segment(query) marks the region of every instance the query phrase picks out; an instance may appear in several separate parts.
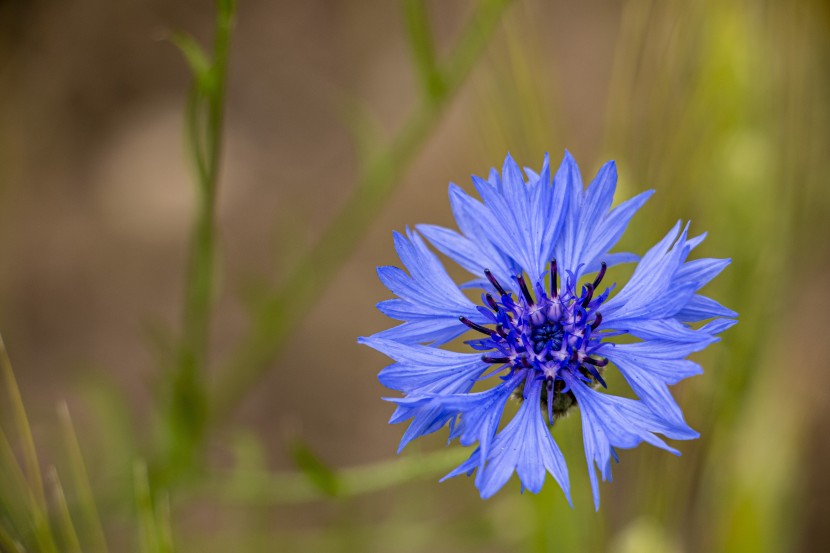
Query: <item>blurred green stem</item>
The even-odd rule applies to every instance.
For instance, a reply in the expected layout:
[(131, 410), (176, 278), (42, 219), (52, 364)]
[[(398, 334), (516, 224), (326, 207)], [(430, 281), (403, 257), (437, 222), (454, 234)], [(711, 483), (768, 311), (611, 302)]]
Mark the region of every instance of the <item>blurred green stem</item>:
[(177, 37), (177, 43), (189, 61), (194, 74), (194, 81), (187, 106), (186, 125), (187, 149), (193, 161), (197, 180), (197, 210), (191, 234), (189, 256), (185, 285), (181, 345), (173, 378), (169, 418), (171, 431), (167, 468), (185, 467), (189, 465), (197, 443), (201, 442), (206, 420), (206, 396), (203, 373), (207, 358), (212, 306), (215, 290), (216, 226), (215, 221), (216, 201), (221, 157), (226, 74), (235, 4), (232, 0), (218, 0), (213, 54), (210, 59), (202, 53), (194, 41), (186, 37)]
[(219, 420), (232, 410), (269, 367), (288, 342), (299, 321), (350, 255), (370, 226), (411, 162), (439, 123), (441, 114), (448, 105), (475, 64), (510, 0), (482, 0), (446, 63), (439, 66), (434, 60), (432, 43), (423, 6), (410, 2), (406, 11), (414, 57), (426, 84), (418, 105), (401, 130), (363, 171), (350, 198), (313, 247), (303, 255), (283, 284), (266, 297), (255, 313), (248, 334), (223, 366), (212, 397), (213, 419)]
[(139, 528), (139, 544), (141, 553), (171, 553), (175, 550), (173, 542), (172, 531), (170, 524), (169, 505), (165, 497), (159, 501), (153, 495), (148, 477), (147, 468), (143, 461), (137, 460), (134, 464), (133, 470), (134, 490)]
[[(40, 551), (47, 553), (57, 553), (58, 548), (48, 520), (49, 509), (35, 444), (21, 394), (15, 378), (11, 362), (1, 335), (0, 337), (0, 372), (2, 372), (2, 383), (8, 393), (8, 398), (17, 435), (22, 451), (22, 467), (18, 465), (10, 442), (6, 438), (5, 432), (0, 426), (0, 471), (3, 487), (16, 482), (20, 497), (13, 498), (23, 506), (23, 516), (26, 520), (20, 527), (27, 527)], [(11, 522), (10, 512), (2, 512), (0, 518), (0, 527)], [(0, 538), (0, 542), (15, 540), (4, 529), (4, 537)], [(4, 492), (0, 498), (0, 505), (5, 511), (7, 498)]]
[(407, 30), (417, 72), (422, 85), (424, 98), (439, 102), (444, 93), (444, 77), (437, 63), (432, 35), (430, 31), (427, 11), (424, 0), (406, 0), (404, 4)]
[(95, 503), (95, 498), (83, 457), (77, 435), (66, 402), (59, 404), (58, 413), (64, 438), (67, 455), (73, 481), (75, 485), (75, 506), (79, 517), (86, 527), (86, 536), (89, 542), (89, 546), (85, 551), (89, 553), (105, 553), (108, 549), (99, 511)]
[(37, 508), (45, 512), (47, 508), (46, 497), (33, 437), (20, 392), (14, 374), (11, 362), (1, 335), (0, 337), (0, 365), (2, 369), (3, 385), (8, 392), (14, 424), (18, 430), (18, 435), (22, 448), (22, 453), (26, 474), (30, 485), (34, 503)]
[(467, 448), (454, 447), (426, 454), (367, 464), (331, 472), (334, 484), (331, 488), (322, 486), (306, 473), (296, 472), (247, 471), (236, 474), (234, 478), (221, 477), (206, 486), (202, 492), (222, 498), (227, 501), (242, 503), (248, 505), (269, 505), (299, 503), (335, 497), (346, 498), (379, 491), (424, 478), (432, 478), (457, 466), (469, 456), (470, 452)]

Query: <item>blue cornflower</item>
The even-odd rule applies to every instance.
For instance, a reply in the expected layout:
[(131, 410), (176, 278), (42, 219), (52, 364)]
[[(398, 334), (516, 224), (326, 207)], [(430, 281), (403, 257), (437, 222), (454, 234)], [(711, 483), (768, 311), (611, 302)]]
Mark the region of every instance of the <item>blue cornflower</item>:
[[(427, 224), (394, 236), (395, 249), (408, 272), (396, 267), (378, 267), (379, 279), (398, 297), (377, 304), (381, 312), (404, 323), (359, 340), (395, 360), (378, 375), (383, 384), (406, 395), (392, 400), (398, 405), (390, 423), (412, 420), (401, 441), (399, 451), (413, 439), (449, 425), (450, 437), (465, 445), (479, 444), (469, 459), (444, 478), (477, 471), (475, 482), (483, 498), (493, 496), (516, 471), (524, 488), (538, 493), (548, 471), (560, 485), (570, 503), (568, 468), (551, 432), (556, 421), (578, 406), (582, 421), (584, 445), (596, 509), (600, 502), (595, 463), (605, 481), (611, 478), (611, 458), (618, 461), (617, 448), (633, 448), (643, 441), (678, 454), (656, 434), (673, 439), (697, 439), (667, 387), (703, 370), (685, 357), (718, 340), (716, 335), (735, 323), (736, 313), (696, 292), (728, 265), (730, 259), (686, 259), (705, 236), (688, 237), (688, 225), (677, 224), (641, 258), (629, 253), (609, 253), (623, 234), (631, 218), (653, 193), (647, 191), (611, 209), (617, 177), (614, 161), (605, 164), (588, 188), (584, 189), (578, 167), (568, 152), (552, 180), (547, 155), (539, 174), (525, 168), (525, 176), (508, 154), (500, 176), (494, 168), (487, 180), (472, 177), (482, 203), (450, 184), (450, 203), (460, 232)], [(639, 400), (617, 397), (598, 390), (607, 387), (603, 375), (610, 362), (618, 368)], [(638, 261), (630, 281), (611, 297), (614, 284), (600, 292), (610, 266)], [(422, 237), (477, 278), (458, 287)], [(438, 348), (472, 329), (479, 337), (467, 341), (467, 353)], [(514, 418), (499, 430), (505, 404), (513, 397), (522, 402)], [(482, 288), (481, 305), (475, 305), (462, 291), (467, 288)], [(634, 337), (621, 344), (608, 339), (619, 335)], [(471, 391), (479, 381), (491, 386), (486, 391)]]

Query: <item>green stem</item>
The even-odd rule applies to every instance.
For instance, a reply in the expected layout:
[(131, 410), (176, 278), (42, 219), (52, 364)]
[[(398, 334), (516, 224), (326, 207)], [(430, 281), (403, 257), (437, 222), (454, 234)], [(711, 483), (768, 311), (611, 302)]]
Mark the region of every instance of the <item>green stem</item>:
[[(204, 137), (199, 136), (199, 113), (194, 114), (189, 144), (197, 165), (198, 187), (198, 207), (191, 238), (190, 259), (186, 281), (183, 333), (184, 366), (197, 369), (203, 366), (206, 358), (210, 326), (210, 315), (214, 290), (214, 266), (216, 254), (216, 236), (215, 213), (221, 155), (226, 74), (231, 28), (230, 14), (220, 12), (217, 22), (213, 61), (206, 93), (207, 124)], [(195, 97), (190, 100), (196, 110), (201, 103), (200, 99)], [(203, 142), (205, 151), (201, 151)]]
[(78, 439), (67, 404), (64, 402), (59, 405), (58, 412), (70, 469), (75, 489), (75, 498), (79, 517), (86, 527), (86, 535), (89, 542), (87, 552), (106, 553), (108, 549), (105, 535), (101, 522), (101, 518), (95, 502), (95, 497), (83, 457)]
[[(346, 498), (376, 492), (409, 482), (434, 477), (457, 466), (469, 456), (470, 451), (465, 448), (456, 447), (425, 454), (388, 461), (367, 464), (340, 470), (333, 473), (336, 482), (334, 498)], [(205, 494), (235, 503), (270, 505), (299, 503), (332, 498), (331, 490), (322, 488), (304, 474), (299, 472), (246, 471), (235, 478), (221, 477), (201, 490)]]
[(267, 297), (255, 314), (248, 334), (222, 368), (212, 401), (214, 419), (220, 419), (231, 410), (266, 371), (288, 342), (298, 319), (302, 317), (319, 294), (332, 280), (337, 270), (350, 255), (370, 226), (407, 168), (440, 121), (440, 116), (471, 71), (510, 0), (483, 0), (441, 73), (443, 85), (434, 95), (424, 95), (402, 129), (361, 176), (353, 193), (343, 208), (325, 230), (317, 243), (297, 263), (283, 285)]
[(17, 500), (25, 506), (23, 512), (28, 511), (25, 523), (40, 551), (48, 553), (57, 553), (58, 549), (52, 531), (49, 519), (49, 506), (46, 499), (45, 490), (34, 440), (19, 388), (17, 384), (11, 362), (1, 335), (0, 337), (0, 379), (8, 394), (9, 403), (21, 450), (22, 466), (19, 466), (10, 443), (6, 439), (5, 433), (0, 426), (0, 473), (3, 479), (8, 479), (8, 485), (16, 481), (20, 496)]
[(18, 439), (20, 440), (26, 475), (35, 503), (35, 507), (46, 513), (47, 505), (43, 482), (34, 441), (20, 391), (17, 384), (11, 362), (1, 335), (0, 337), (0, 370), (2, 370), (2, 380), (3, 386), (8, 392), (13, 419), (18, 432)]
[(440, 100), (444, 92), (444, 79), (436, 60), (433, 39), (429, 27), (428, 16), (424, 0), (406, 0), (404, 5), (405, 9), (405, 16), (409, 38), (418, 75), (421, 81), (425, 97), (434, 101)]
[(216, 233), (216, 202), (221, 158), (226, 75), (234, 10), (234, 2), (219, 0), (212, 60), (205, 75), (196, 75), (187, 108), (187, 147), (194, 163), (198, 187), (197, 210), (191, 233), (189, 255), (185, 284), (181, 346), (172, 390), (170, 419), (172, 431), (170, 450), (172, 464), (186, 464), (194, 449), (190, 443), (199, 443), (205, 427), (206, 413), (206, 389), (201, 373), (206, 365), (215, 285)]

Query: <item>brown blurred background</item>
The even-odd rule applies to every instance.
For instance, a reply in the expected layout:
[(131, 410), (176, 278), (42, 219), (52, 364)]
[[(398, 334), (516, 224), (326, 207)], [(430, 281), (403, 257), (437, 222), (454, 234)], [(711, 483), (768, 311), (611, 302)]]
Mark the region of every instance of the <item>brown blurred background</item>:
[[(186, 29), (207, 42), (213, 22), (210, 2), (86, 2), (65, 4), (4, 2), (3, 138), (2, 291), (4, 328), (24, 390), (52, 401), (64, 396), (79, 379), (104, 372), (118, 386), (126, 389), (139, 412), (156, 374), (144, 330), (157, 324), (176, 326), (193, 193), (183, 149), (182, 114), (189, 78), (186, 65), (168, 39), (173, 30)], [(278, 3), (241, 1), (230, 67), (226, 152), (220, 202), (223, 302), (216, 320), (215, 347), (220, 354), (245, 321), (236, 299), (272, 270), (279, 272), (334, 214), (356, 179), (355, 149), (342, 122), (349, 100), (372, 106), (384, 133), (393, 133), (411, 109), (417, 93), (398, 4), (387, 2), (329, 2)], [(375, 332), (385, 323), (372, 307), (381, 297), (373, 266), (395, 263), (390, 231), (427, 220), (451, 224), (445, 188), (450, 180), (467, 185), (471, 171), (482, 174), (501, 161), (481, 156), (482, 144), (464, 143), (483, 126), (469, 103), (480, 102), (485, 76), (478, 71), (479, 83), (462, 94), (359, 251), (298, 332), (289, 358), (247, 403), (245, 412), (256, 419), (297, 418), (310, 434), (322, 436), (320, 446), (335, 462), (371, 461), (386, 452), (400, 430), (385, 426), (388, 406), (377, 400), (383, 389), (374, 380), (378, 358), (354, 344), (356, 335)], [(598, 139), (620, 5), (596, 2), (573, 5), (519, 7), (547, 18), (557, 31), (539, 33), (548, 53), (539, 81), (552, 82), (555, 70), (569, 75), (550, 92), (566, 98), (574, 130), (566, 144), (579, 158), (592, 159)], [(456, 36), (472, 4), (461, 2), (432, 5), (439, 43), (446, 45)], [(325, 397), (351, 396), (348, 418), (310, 404), (294, 392), (310, 377), (298, 364), (315, 368), (315, 388)], [(385, 437), (382, 443), (354, 443), (354, 423), (362, 435)], [(538, 166), (543, 152), (530, 151), (525, 163)], [(553, 158), (560, 156), (565, 140), (550, 145)], [(345, 312), (356, 317), (346, 332), (342, 332)]]
[[(753, 372), (768, 374), (769, 389), (730, 415), (731, 445), (755, 431), (771, 449), (795, 447), (771, 505), (790, 510), (784, 541), (759, 550), (818, 551), (828, 544), (828, 390), (826, 327), (828, 250), (826, 178), (818, 170), (828, 137), (828, 8), (823, 3), (703, 2), (696, 6), (611, 1), (551, 2), (524, 0), (511, 6), (483, 56), (363, 241), (298, 325), (287, 351), (211, 440), (220, 460), (228, 443), (255, 434), (271, 468), (291, 469), (284, 440), (299, 433), (329, 465), (348, 466), (390, 458), (403, 429), (385, 424), (391, 412), (375, 375), (386, 361), (355, 341), (390, 324), (373, 307), (388, 295), (374, 277), (375, 265), (397, 264), (389, 233), (422, 222), (452, 225), (445, 189), (450, 180), (467, 187), (470, 173), (484, 174), (510, 150), (523, 166), (538, 167), (546, 150), (557, 164), (565, 147), (574, 153), (588, 179), (607, 156), (618, 158), (623, 197), (653, 186), (658, 192), (626, 244), (640, 253), (677, 218), (693, 217), (697, 230), (712, 230), (703, 255), (735, 258), (737, 267), (713, 295), (750, 318), (726, 335), (703, 378), (718, 370), (747, 375), (734, 389), (749, 391)], [(186, 64), (169, 40), (171, 31), (185, 29), (207, 44), (212, 34), (212, 2), (2, 0), (0, 4), (0, 325), (39, 439), (49, 441), (55, 403), (65, 398), (76, 416), (95, 483), (120, 478), (102, 441), (121, 434), (124, 460), (150, 438), (149, 417), (162, 375), (156, 342), (178, 326), (194, 185), (183, 152), (182, 114), (190, 79)], [(364, 151), (349, 129), (356, 116), (371, 110), (381, 141), (396, 134), (418, 98), (400, 3), (375, 0), (286, 2), (241, 0), (230, 59), (225, 146), (219, 204), (221, 244), (218, 305), (211, 349), (217, 359), (228, 352), (247, 327), (246, 302), (281, 277), (342, 206), (354, 185)], [(298, 538), (290, 548), (397, 551), (389, 540), (398, 531), (415, 545), (404, 550), (545, 550), (546, 541), (503, 527), (524, 514), (512, 487), (482, 507), (471, 482), (414, 485), (359, 500), (352, 506), (273, 508), (252, 523), (250, 513), (190, 507), (177, 520), (185, 532), (237, 523), (242, 528), (337, 528), (350, 537), (319, 542)], [(712, 529), (719, 550), (752, 550), (753, 540), (736, 547), (698, 516), (685, 527), (654, 530), (652, 519), (635, 510), (614, 510), (614, 502), (634, 490), (640, 451), (627, 454), (616, 483), (603, 487), (604, 522), (586, 515), (589, 524), (603, 525), (613, 550), (702, 550), (710, 542), (696, 534)], [(447, 54), (473, 9), (473, 2), (429, 2), (429, 13), (440, 54)], [(692, 404), (715, 385), (695, 382), (681, 401), (694, 427), (711, 423)], [(423, 526), (368, 530), (390, 510)], [(743, 454), (763, 466), (765, 448), (754, 443), (740, 452), (717, 451), (724, 463)], [(763, 431), (769, 411), (786, 413), (785, 439)], [(578, 439), (567, 453), (573, 480), (586, 480)], [(752, 359), (728, 352), (735, 334), (755, 349)], [(711, 488), (676, 501), (712, 505)], [(746, 313), (741, 307), (760, 304), (771, 291), (775, 308)], [(694, 125), (710, 116), (720, 125), (696, 133)], [(658, 465), (668, 475), (685, 457)], [(744, 218), (736, 209), (749, 203), (758, 206)], [(95, 418), (105, 404), (113, 420)], [(755, 284), (756, 295), (734, 292)], [(414, 449), (438, 446), (440, 437)]]

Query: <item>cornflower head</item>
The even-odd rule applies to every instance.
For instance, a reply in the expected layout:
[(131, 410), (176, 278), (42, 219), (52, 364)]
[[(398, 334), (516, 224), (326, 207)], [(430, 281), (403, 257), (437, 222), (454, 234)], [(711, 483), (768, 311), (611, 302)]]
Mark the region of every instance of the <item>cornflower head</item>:
[[(619, 461), (616, 450), (645, 442), (680, 455), (657, 435), (673, 439), (694, 439), (700, 435), (687, 425), (668, 387), (703, 370), (685, 357), (718, 340), (717, 335), (736, 322), (737, 313), (696, 292), (728, 265), (729, 259), (686, 260), (705, 235), (689, 238), (689, 226), (678, 223), (640, 259), (632, 253), (610, 253), (635, 213), (654, 192), (647, 191), (611, 209), (617, 178), (615, 162), (606, 163), (586, 190), (573, 157), (567, 152), (553, 179), (547, 155), (540, 172), (522, 171), (508, 154), (500, 175), (494, 168), (487, 179), (472, 177), (480, 202), (452, 183), (449, 188), (450, 204), (460, 232), (432, 225), (394, 234), (395, 249), (408, 272), (396, 267), (378, 267), (379, 280), (398, 297), (378, 303), (379, 311), (403, 323), (359, 340), (396, 361), (379, 372), (380, 382), (406, 397), (389, 399), (398, 405), (389, 422), (411, 421), (401, 440), (399, 452), (413, 439), (449, 426), (449, 437), (466, 446), (478, 444), (468, 459), (444, 478), (476, 472), (475, 483), (484, 499), (495, 494), (516, 471), (524, 489), (539, 492), (549, 472), (571, 502), (567, 464), (551, 433), (558, 420), (577, 407), (582, 420), (583, 441), (596, 509), (599, 505), (598, 468), (604, 481), (611, 479), (611, 459)], [(458, 286), (422, 238), (474, 275), (474, 280)], [(622, 398), (608, 393), (603, 374), (613, 364), (639, 399)], [(632, 278), (613, 296), (614, 284), (606, 287), (612, 266), (637, 261)], [(439, 347), (469, 331), (476, 337), (465, 341), (467, 353)], [(502, 426), (502, 413), (511, 397), (521, 402), (515, 417)], [(461, 289), (481, 289), (481, 303), (471, 301)], [(622, 334), (634, 338), (621, 343), (608, 340)], [(483, 391), (471, 391), (479, 381), (490, 387)]]

